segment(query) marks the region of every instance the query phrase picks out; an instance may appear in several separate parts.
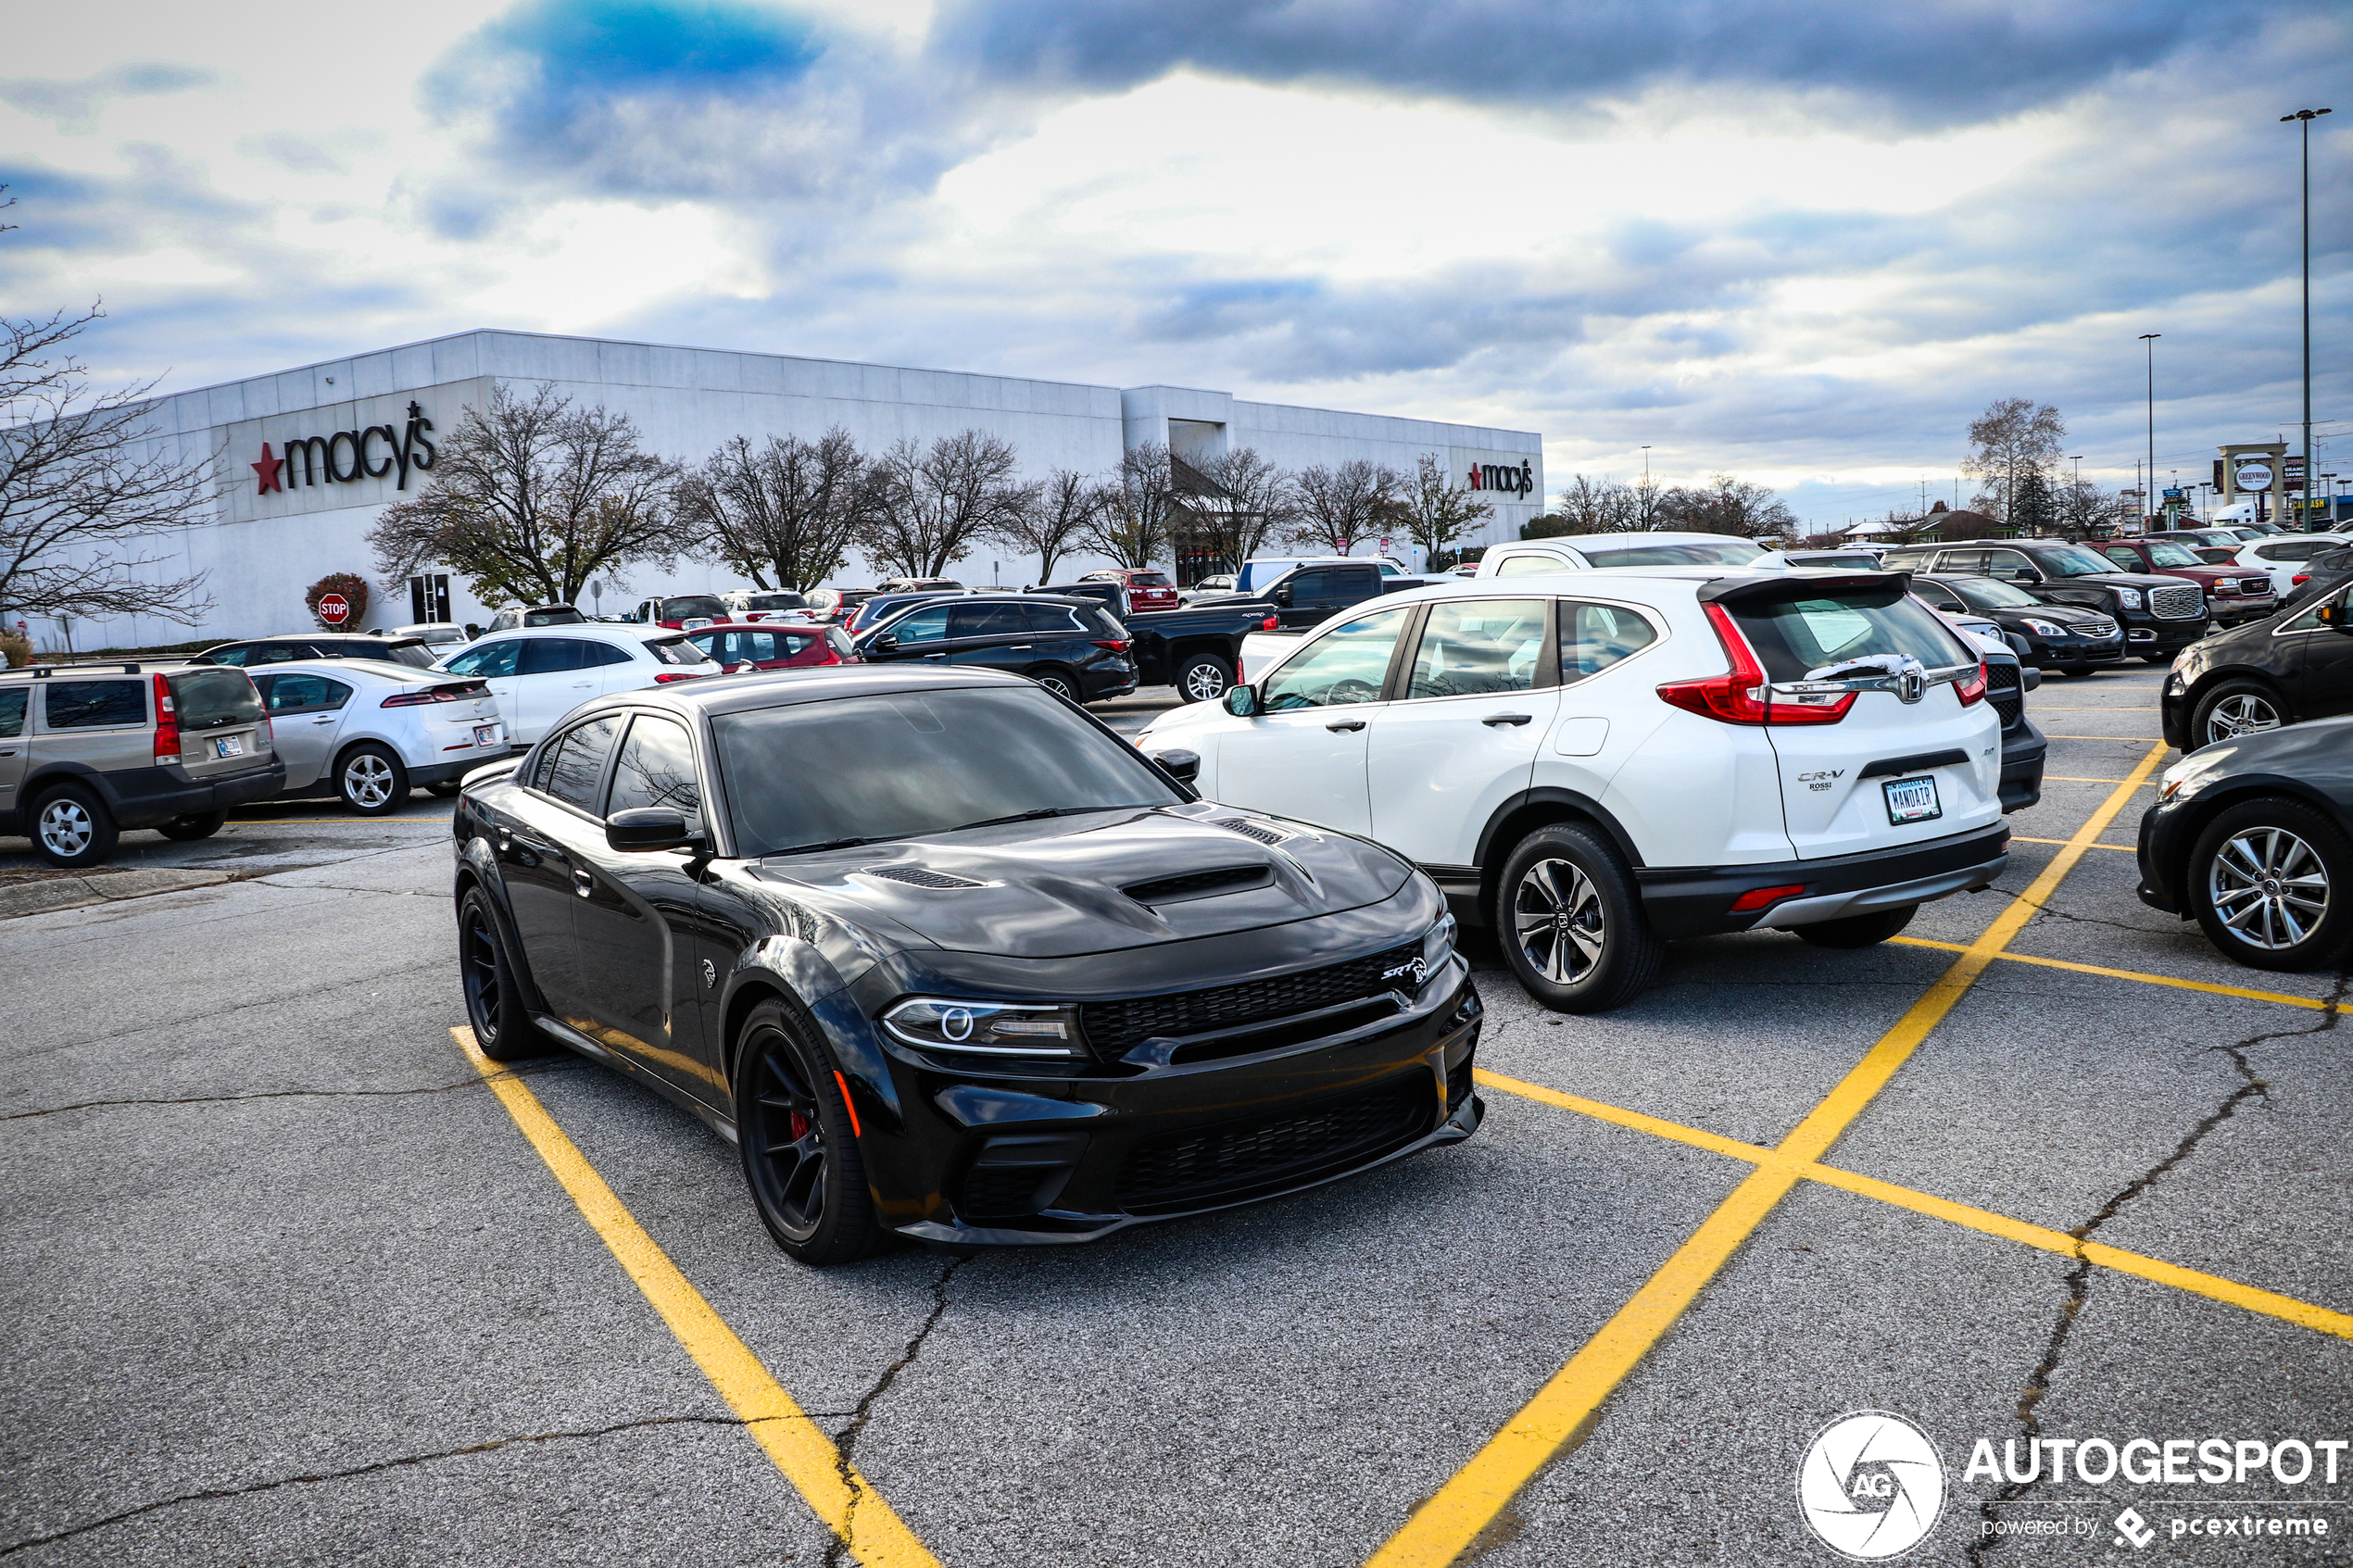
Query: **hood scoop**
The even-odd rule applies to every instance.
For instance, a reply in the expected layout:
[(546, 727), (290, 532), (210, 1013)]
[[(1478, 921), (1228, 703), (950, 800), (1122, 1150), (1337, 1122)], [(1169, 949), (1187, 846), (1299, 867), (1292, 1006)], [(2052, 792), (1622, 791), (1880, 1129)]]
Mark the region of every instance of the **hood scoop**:
[(933, 890), (950, 890), (988, 887), (988, 883), (918, 867), (895, 865), (862, 869), (861, 874)]
[(1279, 845), (1294, 835), (1275, 828), (1268, 824), (1249, 819), (1225, 819), (1215, 821), (1212, 825), (1218, 826), (1269, 846)]
[(1263, 864), (1252, 866), (1236, 866), (1186, 873), (1127, 884), (1121, 890), (1139, 903), (1151, 906), (1215, 896), (1269, 884), (1273, 879), (1271, 869)]

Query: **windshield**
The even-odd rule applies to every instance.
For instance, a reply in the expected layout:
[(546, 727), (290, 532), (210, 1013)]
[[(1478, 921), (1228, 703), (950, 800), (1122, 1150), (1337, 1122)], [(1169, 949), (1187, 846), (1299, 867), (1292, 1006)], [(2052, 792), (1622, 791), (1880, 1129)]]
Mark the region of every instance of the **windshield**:
[(216, 667), (195, 669), (168, 675), (167, 683), (182, 729), (193, 731), (258, 720), (264, 716), (260, 700), (252, 681), (240, 669)]
[(725, 619), (728, 613), (724, 605), (714, 596), (683, 596), (662, 600), (661, 620), (667, 621), (695, 618)]
[(2051, 575), (2068, 577), (2113, 572), (2120, 570), (2115, 563), (2087, 549), (2076, 546), (2060, 544), (2043, 546), (2032, 557), (2036, 564)]
[(2146, 543), (2147, 558), (2155, 568), (2195, 566), (2203, 564), (2188, 546), (2168, 541), (2151, 541)]
[(765, 611), (804, 608), (807, 601), (799, 594), (786, 593), (750, 596), (746, 608)]
[(1156, 571), (1135, 571), (1128, 578), (1129, 586), (1146, 588), (1164, 588), (1170, 586), (1168, 578), (1163, 573)]
[(855, 697), (717, 716), (712, 729), (741, 855), (753, 858), (853, 840), (903, 838), (1022, 816), (1173, 805), (1180, 799), (1133, 749), (1110, 739), (1043, 691), (967, 688)]
[(1734, 619), (1763, 663), (1770, 681), (1800, 681), (1874, 655), (1914, 659), (1931, 670), (1975, 659), (1934, 614), (1891, 584), (1887, 589), (1865, 588), (1799, 594), (1775, 599), (1744, 598), (1730, 608)]
[(1792, 564), (1805, 569), (1817, 570), (1834, 570), (1850, 569), (1874, 571), (1881, 569), (1877, 558), (1868, 554), (1858, 553), (1845, 555), (1825, 556), (1808, 556), (1793, 558)]
[(1981, 609), (2006, 608), (2040, 608), (2043, 602), (2025, 591), (2007, 583), (1986, 578), (1965, 578), (1952, 581), (1948, 585), (1970, 607)]
[(1698, 565), (1746, 565), (1758, 559), (1767, 553), (1749, 542), (1727, 536), (1722, 541), (1692, 542), (1601, 548), (1578, 547), (1594, 568)]

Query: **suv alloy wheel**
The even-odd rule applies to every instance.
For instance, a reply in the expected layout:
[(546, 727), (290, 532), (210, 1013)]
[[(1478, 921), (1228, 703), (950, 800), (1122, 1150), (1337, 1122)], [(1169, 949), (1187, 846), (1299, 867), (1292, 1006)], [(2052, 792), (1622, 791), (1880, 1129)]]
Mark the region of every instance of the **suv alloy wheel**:
[(2326, 817), (2297, 800), (2274, 798), (2247, 801), (2226, 809), (2208, 824), (2191, 855), (2184, 880), (2193, 912), (2214, 947), (2243, 965), (2274, 971), (2306, 970), (2329, 961), (2344, 948), (2348, 932), (2347, 897), (2335, 897), (2338, 888), (2353, 887), (2353, 847)]
[(2199, 746), (2209, 746), (2246, 734), (2278, 729), (2285, 721), (2277, 700), (2266, 687), (2248, 680), (2230, 681), (2205, 696), (2199, 704), (2192, 728)]
[(1201, 654), (1189, 657), (1178, 672), (1175, 684), (1179, 695), (1186, 702), (1207, 703), (1220, 701), (1232, 683), (1232, 671), (1223, 659), (1214, 655)]
[(65, 784), (45, 796), (34, 811), (33, 847), (41, 859), (55, 866), (76, 870), (102, 863), (113, 852), (120, 834), (105, 806), (82, 786)]
[(1629, 999), (1652, 984), (1664, 960), (1665, 945), (1651, 932), (1630, 873), (1615, 848), (1583, 827), (1563, 823), (1538, 828), (1523, 838), (1505, 862), (1497, 891), (1496, 927), (1507, 961), (1521, 985), (1541, 1004), (1553, 1010), (1579, 1013), (1607, 1010)]

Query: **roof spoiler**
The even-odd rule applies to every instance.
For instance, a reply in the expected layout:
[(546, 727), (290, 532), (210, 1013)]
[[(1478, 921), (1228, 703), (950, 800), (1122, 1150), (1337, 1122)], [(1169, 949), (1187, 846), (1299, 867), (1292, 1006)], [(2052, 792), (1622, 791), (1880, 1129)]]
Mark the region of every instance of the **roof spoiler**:
[(1856, 596), (1873, 608), (1892, 605), (1910, 593), (1911, 571), (1900, 570), (1867, 573), (1751, 576), (1712, 579), (1699, 586), (1696, 596), (1701, 603), (1720, 603), (1730, 607), (1755, 601), (1784, 601), (1828, 593)]

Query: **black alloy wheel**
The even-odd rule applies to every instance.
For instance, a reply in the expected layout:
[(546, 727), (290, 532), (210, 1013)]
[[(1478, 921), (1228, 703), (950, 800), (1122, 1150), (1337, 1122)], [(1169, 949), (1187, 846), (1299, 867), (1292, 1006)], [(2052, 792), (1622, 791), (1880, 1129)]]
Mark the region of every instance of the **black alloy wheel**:
[(1233, 671), (1226, 660), (1213, 654), (1198, 654), (1189, 658), (1178, 671), (1175, 684), (1179, 696), (1187, 702), (1201, 703), (1220, 701), (1233, 683)]
[(336, 768), (337, 789), (346, 807), (362, 816), (385, 816), (406, 803), (409, 789), (405, 766), (397, 756), (381, 744), (370, 742), (352, 747), (339, 759)]
[(160, 826), (158, 830), (167, 839), (182, 842), (201, 840), (216, 834), (227, 822), (227, 813), (224, 809), (212, 812), (187, 814), (173, 818)]
[(1522, 839), (1505, 861), (1497, 893), (1498, 938), (1514, 974), (1535, 999), (1553, 1010), (1581, 1013), (1604, 1011), (1626, 1003), (1652, 983), (1663, 962), (1666, 945), (1650, 930), (1630, 872), (1614, 847), (1585, 827), (1564, 823), (1538, 828)]
[(2199, 699), (2193, 720), (2191, 732), (2197, 746), (2209, 746), (2242, 736), (2277, 729), (2287, 721), (2282, 704), (2269, 688), (2254, 681), (2237, 680), (2223, 683)]
[(2184, 878), (2193, 913), (2216, 948), (2248, 967), (2284, 972), (2314, 968), (2336, 959), (2353, 933), (2352, 897), (2335, 897), (2337, 887), (2353, 888), (2353, 846), (2327, 817), (2301, 801), (2279, 797), (2242, 802), (2221, 811), (2198, 838)]
[(478, 1047), (485, 1057), (503, 1063), (545, 1053), (547, 1042), (529, 1017), (485, 893), (474, 886), (461, 897), (459, 907), (459, 957), (461, 986), (471, 1025)]
[(94, 794), (81, 784), (59, 785), (41, 798), (32, 812), (32, 846), (38, 857), (51, 865), (76, 871), (101, 863), (110, 856), (119, 839), (119, 831), (109, 812)]
[(1918, 905), (1906, 905), (1791, 928), (1799, 938), (1816, 947), (1838, 949), (1856, 949), (1876, 945), (1901, 934), (1917, 912)]
[(874, 1248), (881, 1235), (871, 1199), (844, 1085), (808, 1022), (776, 1001), (761, 1003), (745, 1021), (736, 1055), (735, 1095), (739, 1155), (760, 1216), (778, 1247), (802, 1262), (822, 1267), (853, 1261)]

